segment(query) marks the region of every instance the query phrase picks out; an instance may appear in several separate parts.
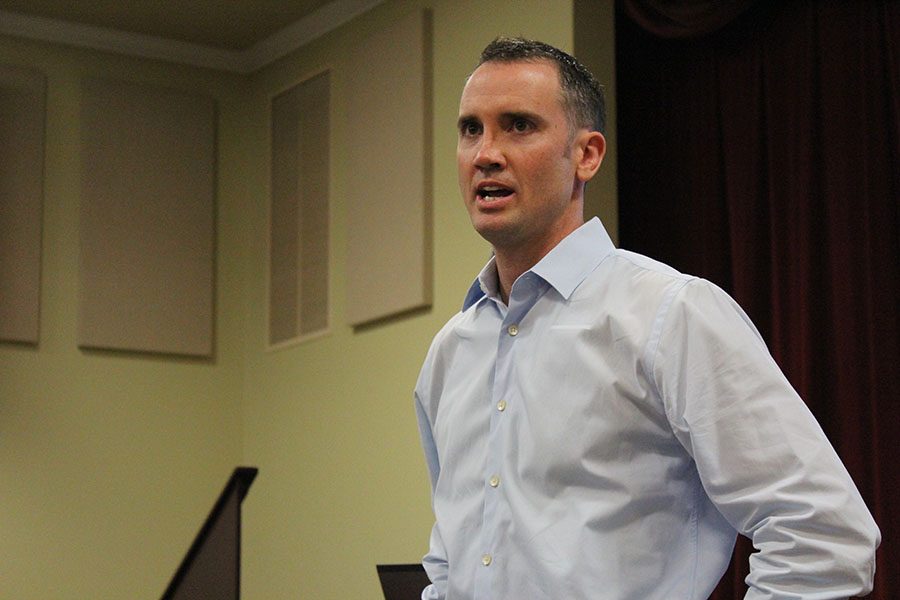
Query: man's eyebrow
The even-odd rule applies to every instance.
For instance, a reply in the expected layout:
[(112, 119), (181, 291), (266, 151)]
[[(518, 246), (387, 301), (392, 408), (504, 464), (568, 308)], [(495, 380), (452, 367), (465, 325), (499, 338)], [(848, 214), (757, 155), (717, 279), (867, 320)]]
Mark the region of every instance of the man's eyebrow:
[(536, 122), (544, 121), (541, 117), (534, 113), (526, 111), (509, 111), (501, 114), (501, 119), (505, 121), (510, 121), (518, 119), (524, 119)]

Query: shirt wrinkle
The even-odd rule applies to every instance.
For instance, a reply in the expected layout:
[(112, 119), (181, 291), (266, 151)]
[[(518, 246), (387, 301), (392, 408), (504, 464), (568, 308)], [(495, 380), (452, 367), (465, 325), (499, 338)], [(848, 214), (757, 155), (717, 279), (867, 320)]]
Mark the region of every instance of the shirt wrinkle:
[(671, 308), (676, 298), (693, 279), (681, 279), (673, 283), (664, 294), (651, 327), (651, 333), (648, 339), (644, 355), (644, 363), (647, 367), (646, 373), (652, 390), (663, 406), (674, 433), (674, 423), (681, 420), (671, 412), (672, 407), (666, 400), (659, 388), (658, 382), (654, 376), (656, 363), (659, 352), (662, 330), (671, 312)]

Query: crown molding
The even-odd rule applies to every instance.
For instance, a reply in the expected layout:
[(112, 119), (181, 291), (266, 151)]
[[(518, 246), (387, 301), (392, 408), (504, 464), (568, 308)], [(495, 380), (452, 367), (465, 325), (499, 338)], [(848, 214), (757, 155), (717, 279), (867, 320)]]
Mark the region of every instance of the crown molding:
[(294, 23), (276, 32), (243, 52), (244, 73), (254, 72), (322, 36), (356, 17), (369, 11), (385, 0), (334, 0)]
[(235, 51), (112, 29), (26, 15), (0, 10), (0, 34), (10, 36), (91, 49), (241, 74), (250, 74), (322, 36), (380, 4), (384, 0), (335, 0), (245, 50)]
[(172, 62), (227, 71), (242, 71), (243, 53), (140, 34), (100, 27), (20, 14), (0, 10), (0, 34), (59, 44)]

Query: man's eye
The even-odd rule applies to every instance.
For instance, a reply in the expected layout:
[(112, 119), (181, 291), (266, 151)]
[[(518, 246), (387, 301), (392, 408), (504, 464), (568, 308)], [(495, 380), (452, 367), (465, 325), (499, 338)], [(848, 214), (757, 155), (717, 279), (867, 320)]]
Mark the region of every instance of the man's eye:
[(465, 123), (460, 127), (460, 131), (462, 135), (467, 137), (479, 135), (480, 131), (480, 126), (476, 123)]
[(520, 118), (514, 120), (512, 124), (512, 129), (517, 132), (524, 132), (529, 131), (532, 127), (531, 122), (526, 119)]

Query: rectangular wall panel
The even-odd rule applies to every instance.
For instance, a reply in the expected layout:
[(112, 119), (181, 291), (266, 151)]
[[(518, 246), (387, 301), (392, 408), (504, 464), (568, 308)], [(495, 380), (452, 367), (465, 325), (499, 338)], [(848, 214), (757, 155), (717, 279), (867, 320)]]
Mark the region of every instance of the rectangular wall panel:
[(347, 309), (349, 323), (358, 325), (430, 305), (432, 292), (431, 213), (431, 36), (429, 14), (418, 10), (359, 43), (360, 50), (349, 66), (349, 96), (345, 98), (348, 138), (347, 149), (349, 164), (347, 210), (348, 241), (347, 254)]
[(327, 330), (329, 322), (329, 152), (330, 140), (329, 117), (329, 74), (323, 73), (297, 85), (273, 98), (271, 109), (271, 180), (269, 282), (269, 343), (274, 346)]
[(99, 79), (86, 79), (82, 85), (82, 150), (79, 277), (78, 345), (84, 347), (205, 356), (212, 355), (213, 331), (215, 149), (216, 106), (211, 98), (156, 87)]
[(0, 64), (0, 340), (37, 344), (39, 339), (41, 250), (46, 81), (40, 72)]

